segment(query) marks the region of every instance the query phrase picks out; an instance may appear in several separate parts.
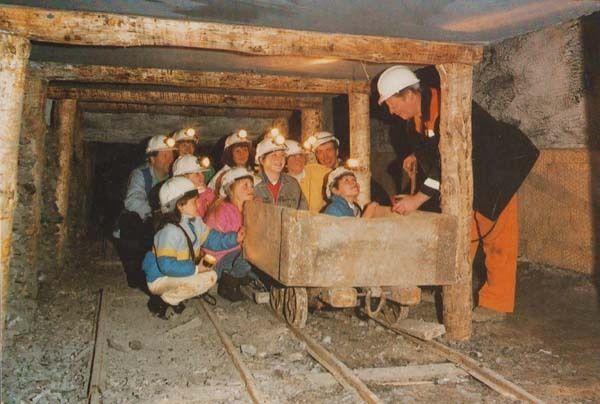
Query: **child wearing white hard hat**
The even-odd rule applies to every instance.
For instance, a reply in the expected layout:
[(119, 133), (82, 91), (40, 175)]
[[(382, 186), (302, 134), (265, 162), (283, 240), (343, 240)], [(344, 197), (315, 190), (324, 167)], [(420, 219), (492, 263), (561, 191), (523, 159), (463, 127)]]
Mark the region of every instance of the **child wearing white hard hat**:
[(253, 168), (254, 160), (252, 142), (249, 138), (246, 130), (242, 129), (227, 137), (224, 145), (224, 149), (220, 159), (223, 166), (212, 178), (208, 185), (209, 187), (218, 192), (220, 188), (220, 179), (225, 172), (231, 168), (238, 167), (244, 167), (252, 171)]
[(349, 159), (345, 166), (341, 166), (329, 173), (326, 188), (326, 193), (330, 202), (325, 209), (324, 213), (330, 215), (340, 217), (360, 217), (369, 218), (373, 217), (377, 203), (373, 202), (367, 205), (363, 211), (357, 201), (360, 191), (360, 187), (358, 183), (354, 172), (351, 170), (357, 166), (355, 160)]
[(209, 229), (197, 214), (196, 201), (198, 194), (196, 186), (188, 179), (180, 176), (169, 179), (161, 187), (159, 194), (162, 215), (159, 229), (154, 237), (152, 248), (145, 256), (142, 265), (149, 290), (153, 295), (148, 305), (152, 312), (162, 318), (169, 317), (170, 311), (181, 312), (184, 308), (182, 301), (203, 294), (217, 282), (217, 275), (215, 271), (200, 264), (200, 248), (204, 246), (216, 251), (225, 250), (240, 244), (244, 235), (243, 231), (224, 233)]
[(173, 163), (173, 176), (183, 176), (189, 179), (196, 185), (199, 195), (197, 202), (198, 213), (203, 219), (209, 206), (216, 200), (216, 193), (210, 188), (206, 186), (204, 174), (210, 170), (210, 159), (207, 157), (197, 157), (193, 155), (184, 155), (186, 156), (181, 156)]
[(196, 145), (197, 145), (199, 138), (198, 134), (194, 128), (185, 128), (177, 131), (173, 134), (173, 138), (175, 141), (179, 156), (191, 155), (195, 154)]
[[(243, 224), (243, 206), (245, 202), (254, 199), (254, 174), (243, 167), (237, 167), (229, 170), (223, 175), (220, 193), (221, 198), (214, 203), (209, 210), (205, 218), (205, 223), (211, 228), (223, 232), (239, 231)], [(219, 284), (218, 293), (223, 297), (231, 301), (243, 300), (243, 295), (240, 289), (240, 282), (246, 281), (252, 267), (243, 257), (239, 245), (228, 250), (222, 251), (215, 251), (208, 248), (203, 248), (204, 252), (215, 257), (217, 261), (215, 269), (219, 277)]]
[(172, 162), (174, 157), (175, 143), (172, 138), (162, 135), (150, 138), (145, 149), (147, 162), (131, 171), (123, 204), (124, 208), (119, 217), (116, 229), (113, 234), (117, 241), (117, 249), (125, 271), (128, 285), (133, 288), (139, 288), (145, 291), (146, 285), (141, 268), (141, 263), (145, 252), (151, 243), (153, 231), (151, 221), (152, 212), (151, 201), (154, 188), (163, 181), (168, 178)]
[(291, 176), (283, 172), (285, 167), (287, 146), (285, 143), (285, 138), (281, 135), (275, 136), (267, 136), (257, 145), (256, 152), (256, 162), (260, 167), (260, 171), (258, 176), (260, 181), (255, 187), (255, 195), (264, 202), (296, 209), (307, 210), (308, 206), (307, 202), (297, 181)]
[(312, 212), (318, 213), (325, 205), (325, 201), (323, 193), (324, 183), (328, 174), (331, 170), (323, 165), (315, 163), (311, 163), (307, 164), (307, 150), (300, 146), (298, 142), (294, 140), (286, 140), (287, 150), (287, 156), (286, 165), (287, 173), (297, 180), (307, 201), (309, 210)]

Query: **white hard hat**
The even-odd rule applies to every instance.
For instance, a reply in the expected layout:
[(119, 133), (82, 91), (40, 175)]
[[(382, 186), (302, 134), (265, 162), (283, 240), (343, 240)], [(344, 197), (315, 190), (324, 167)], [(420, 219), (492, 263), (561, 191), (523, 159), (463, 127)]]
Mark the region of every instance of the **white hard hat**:
[(158, 135), (151, 138), (148, 142), (146, 150), (146, 154), (158, 151), (171, 150), (175, 150), (175, 141), (173, 138), (163, 135)]
[(161, 211), (165, 214), (174, 210), (178, 201), (184, 196), (188, 194), (193, 195), (197, 195), (198, 192), (196, 187), (192, 181), (184, 177), (179, 176), (177, 177), (173, 177), (167, 180), (161, 187), (159, 191), (159, 199), (161, 207)]
[(305, 154), (306, 150), (303, 149), (298, 142), (294, 140), (289, 139), (284, 141), (287, 147), (286, 154), (288, 156), (290, 156), (300, 154)]
[(354, 159), (348, 159), (344, 165), (338, 167), (329, 173), (326, 186), (326, 195), (329, 200), (331, 198), (333, 185), (336, 179), (344, 175), (350, 174), (355, 176), (355, 173), (351, 170), (358, 167), (358, 161)]
[(193, 155), (185, 155), (177, 158), (173, 164), (173, 176), (177, 176), (192, 173), (198, 173), (208, 171), (210, 168), (210, 159), (207, 157), (197, 157)]
[(233, 144), (244, 143), (251, 144), (251, 142), (248, 138), (248, 134), (246, 130), (242, 129), (243, 130), (238, 131), (227, 137), (227, 138), (225, 142), (224, 149), (227, 149), (229, 147), (235, 145)]
[(219, 192), (220, 196), (224, 199), (227, 195), (227, 192), (230, 186), (237, 180), (244, 178), (251, 178), (254, 183), (255, 178), (252, 172), (244, 167), (237, 167), (230, 169), (223, 174), (221, 181), (221, 186)]
[(419, 83), (419, 79), (415, 75), (407, 66), (398, 65), (386, 69), (381, 75), (378, 80), (377, 86), (380, 97), (377, 104), (381, 105), (384, 101), (405, 88)]
[(304, 148), (309, 150), (313, 152), (320, 146), (326, 143), (331, 141), (335, 142), (338, 147), (340, 143), (339, 141), (332, 133), (324, 131), (320, 131), (309, 137), (304, 143)]
[(259, 163), (259, 158), (269, 153), (280, 150), (285, 151), (287, 150), (287, 146), (285, 142), (285, 138), (281, 135), (278, 135), (274, 137), (268, 137), (264, 139), (257, 145), (256, 150), (256, 155), (255, 160), (258, 165)]
[(176, 142), (183, 141), (191, 141), (196, 142), (199, 140), (197, 135), (195, 129), (191, 128), (187, 128), (179, 130), (173, 135), (173, 137)]

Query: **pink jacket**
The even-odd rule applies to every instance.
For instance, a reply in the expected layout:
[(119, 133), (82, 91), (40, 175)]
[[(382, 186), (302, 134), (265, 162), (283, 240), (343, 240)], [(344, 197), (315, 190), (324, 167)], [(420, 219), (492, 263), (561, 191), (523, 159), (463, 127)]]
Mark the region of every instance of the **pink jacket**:
[[(243, 224), (243, 219), (242, 214), (235, 205), (229, 202), (223, 201), (218, 204), (204, 219), (205, 224), (210, 228), (220, 232), (235, 232), (239, 231)], [(208, 254), (213, 255), (218, 261), (225, 255), (230, 252), (241, 249), (239, 245), (231, 249), (220, 251), (214, 251), (203, 248), (203, 251)]]
[(209, 206), (215, 201), (216, 197), (215, 193), (212, 189), (207, 187), (204, 191), (199, 194), (199, 198), (197, 200), (197, 209), (200, 217), (204, 219)]

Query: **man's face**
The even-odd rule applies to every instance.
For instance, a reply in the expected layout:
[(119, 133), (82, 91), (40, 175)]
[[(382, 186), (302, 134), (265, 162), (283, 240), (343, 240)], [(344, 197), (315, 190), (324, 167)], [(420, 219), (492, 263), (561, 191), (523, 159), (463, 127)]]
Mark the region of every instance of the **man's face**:
[(419, 112), (420, 97), (416, 93), (412, 91), (407, 91), (404, 95), (400, 96), (396, 95), (388, 98), (385, 102), (388, 107), (390, 114), (398, 116), (405, 120), (408, 120), (415, 117)]
[(182, 141), (178, 141), (176, 144), (176, 148), (177, 146), (179, 156), (190, 155), (194, 154), (196, 144), (194, 141), (184, 140)]
[(246, 166), (249, 156), (249, 150), (248, 146), (244, 144), (245, 145), (234, 145), (232, 151), (232, 158), (234, 163), (237, 167), (241, 167)]
[(334, 195), (338, 195), (347, 199), (351, 199), (352, 200), (358, 196), (360, 192), (360, 188), (355, 176), (353, 175), (347, 174), (338, 179), (338, 186), (332, 188), (332, 192)]
[(288, 172), (292, 175), (298, 175), (302, 173), (306, 164), (306, 156), (302, 153), (292, 155), (287, 158), (287, 166)]
[(262, 158), (262, 164), (264, 172), (281, 173), (285, 165), (286, 156), (284, 151), (280, 150), (269, 153)]
[(164, 175), (167, 175), (169, 172), (172, 164), (174, 160), (174, 154), (172, 150), (162, 150), (157, 153), (157, 155), (151, 158), (151, 162), (155, 170)]
[(337, 164), (338, 151), (334, 141), (330, 141), (321, 145), (316, 148), (315, 153), (316, 158), (318, 163), (332, 169), (336, 168)]

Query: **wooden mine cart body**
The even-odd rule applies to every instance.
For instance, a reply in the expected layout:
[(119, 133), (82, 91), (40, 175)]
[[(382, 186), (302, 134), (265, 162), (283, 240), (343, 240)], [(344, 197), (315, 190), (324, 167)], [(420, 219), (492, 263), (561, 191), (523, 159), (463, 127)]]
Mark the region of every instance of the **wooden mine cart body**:
[(244, 256), (255, 266), (286, 287), (349, 287), (446, 285), (454, 283), (456, 278), (455, 258), (456, 250), (456, 219), (448, 215), (422, 212), (416, 212), (406, 216), (389, 213), (374, 219), (341, 218), (254, 202), (247, 204), (245, 211), (246, 237), (244, 243)]

